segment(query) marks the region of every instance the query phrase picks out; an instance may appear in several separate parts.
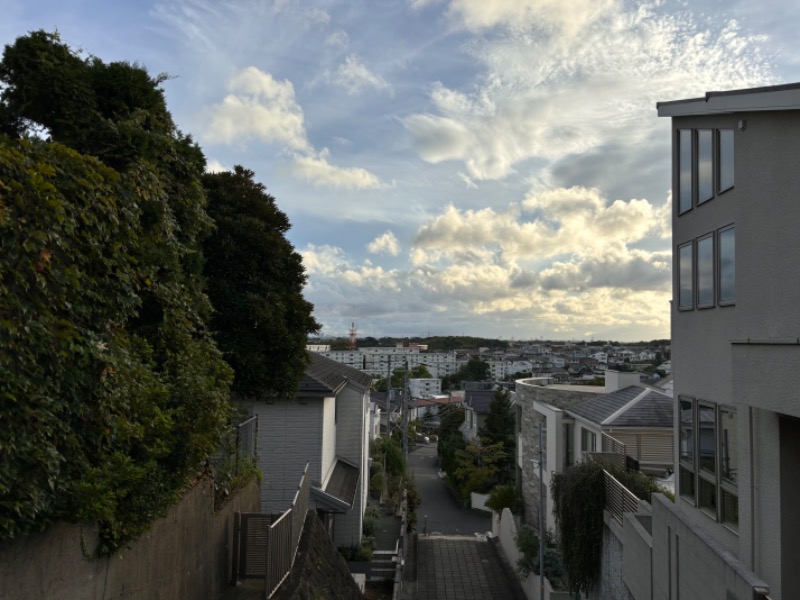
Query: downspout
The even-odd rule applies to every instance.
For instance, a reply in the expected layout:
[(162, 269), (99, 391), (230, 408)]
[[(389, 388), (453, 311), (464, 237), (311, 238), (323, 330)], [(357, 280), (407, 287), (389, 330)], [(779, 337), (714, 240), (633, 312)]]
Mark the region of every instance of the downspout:
[(754, 459), (754, 432), (753, 419), (754, 415), (752, 406), (748, 406), (749, 413), (748, 417), (749, 439), (749, 458), (750, 480), (750, 504), (751, 508), (750, 527), (751, 551), (751, 564), (750, 569), (756, 574), (756, 551), (755, 528), (755, 518), (757, 513), (755, 509), (755, 482)]

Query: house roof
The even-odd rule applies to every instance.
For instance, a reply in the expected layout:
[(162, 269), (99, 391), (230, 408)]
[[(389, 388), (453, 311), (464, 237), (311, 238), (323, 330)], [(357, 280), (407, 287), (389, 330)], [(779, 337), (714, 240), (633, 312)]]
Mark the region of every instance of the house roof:
[(489, 412), (489, 406), (495, 395), (495, 390), (465, 390), (465, 403), (476, 412), (480, 414), (484, 414)]
[(655, 389), (637, 385), (632, 385), (613, 392), (603, 394), (567, 409), (567, 413), (583, 418), (600, 426), (615, 427), (648, 427), (671, 428), (673, 424), (673, 398), (665, 393)]
[(707, 92), (704, 97), (664, 102), (657, 102), (658, 115), (671, 117), (740, 112), (800, 109), (800, 82), (781, 85), (726, 91)]
[(370, 376), (358, 370), (315, 353), (309, 353), (309, 363), (305, 369), (305, 373), (298, 386), (297, 397), (324, 397), (337, 394), (349, 381), (360, 387), (369, 388), (372, 381)]

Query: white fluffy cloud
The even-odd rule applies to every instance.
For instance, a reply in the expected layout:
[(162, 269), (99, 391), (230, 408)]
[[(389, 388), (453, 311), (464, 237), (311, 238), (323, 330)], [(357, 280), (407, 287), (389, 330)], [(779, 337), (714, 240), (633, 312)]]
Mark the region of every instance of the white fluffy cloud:
[(308, 140), (304, 120), (304, 113), (297, 101), (293, 84), (289, 80), (278, 81), (269, 74), (251, 66), (236, 73), (228, 82), (229, 93), (222, 102), (209, 109), (210, 122), (205, 134), (206, 142), (232, 144), (254, 140), (282, 145), (294, 159), (290, 170), (296, 177), (317, 187), (355, 190), (376, 188), (380, 186), (379, 178), (365, 169), (357, 167), (339, 167), (330, 163), (328, 148), (316, 151)]
[(397, 256), (399, 253), (399, 241), (392, 231), (386, 231), (371, 241), (367, 246), (368, 251), (374, 254), (387, 254), (391, 256)]
[(306, 136), (303, 111), (296, 101), (294, 87), (289, 80), (277, 81), (271, 75), (251, 66), (236, 73), (228, 82), (229, 93), (220, 104), (213, 106), (210, 111), (210, 122), (204, 138), (211, 143), (220, 142), (228, 144), (256, 139), (270, 143), (280, 143), (295, 151), (307, 151), (311, 149)]
[(317, 155), (297, 155), (294, 160), (292, 171), (297, 178), (307, 181), (318, 187), (323, 187), (335, 189), (347, 189), (351, 190), (372, 189), (380, 187), (380, 180), (373, 174), (363, 168), (353, 167), (344, 168), (331, 165), (328, 161), (328, 152), (326, 148)]

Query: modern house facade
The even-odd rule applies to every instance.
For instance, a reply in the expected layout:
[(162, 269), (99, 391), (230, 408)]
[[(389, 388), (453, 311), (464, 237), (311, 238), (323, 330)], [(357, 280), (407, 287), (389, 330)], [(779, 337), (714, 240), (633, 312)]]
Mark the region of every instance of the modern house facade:
[(265, 513), (279, 513), (291, 504), (301, 476), (307, 464), (311, 484), (309, 507), (317, 510), (337, 546), (352, 546), (361, 544), (364, 514), (367, 506), (369, 487), (370, 386), (371, 378), (362, 372), (311, 352), (305, 373), (294, 398), (269, 398), (248, 403), (248, 411), (259, 416), (258, 447), (258, 465), (264, 476), (261, 486), (261, 510)]
[[(702, 556), (703, 546), (714, 545), (736, 558), (730, 562), (746, 570), (759, 597), (788, 600), (800, 597), (800, 476), (800, 392), (795, 373), (800, 360), (800, 265), (796, 257), (800, 256), (800, 169), (800, 84), (709, 93), (705, 97), (658, 103), (658, 116), (670, 117), (673, 143), (673, 233), (672, 368), (675, 398), (676, 500), (670, 515), (685, 525), (660, 530), (666, 539), (657, 536), (655, 513), (653, 527), (653, 568), (664, 569), (662, 586), (671, 585), (681, 599), (713, 597), (741, 598), (722, 577), (715, 579), (719, 586), (699, 594), (688, 580)], [(705, 541), (699, 545), (691, 539), (692, 532)]]

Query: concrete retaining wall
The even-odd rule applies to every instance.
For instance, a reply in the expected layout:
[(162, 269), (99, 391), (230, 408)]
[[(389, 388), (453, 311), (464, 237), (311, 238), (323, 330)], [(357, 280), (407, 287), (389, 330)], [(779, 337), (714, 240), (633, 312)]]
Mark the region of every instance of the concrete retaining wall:
[(0, 543), (0, 596), (3, 600), (62, 599), (108, 600), (126, 598), (141, 598), (171, 600), (179, 598), (216, 599), (222, 594), (230, 577), (233, 512), (259, 512), (260, 498), (258, 484), (254, 481), (231, 498), (216, 515), (213, 511), (213, 483), (205, 478), (187, 492), (183, 499), (128, 548), (108, 558), (90, 559), (85, 557), (81, 547), (92, 551), (97, 545), (97, 525), (55, 524), (42, 533), (29, 535), (17, 540)]

